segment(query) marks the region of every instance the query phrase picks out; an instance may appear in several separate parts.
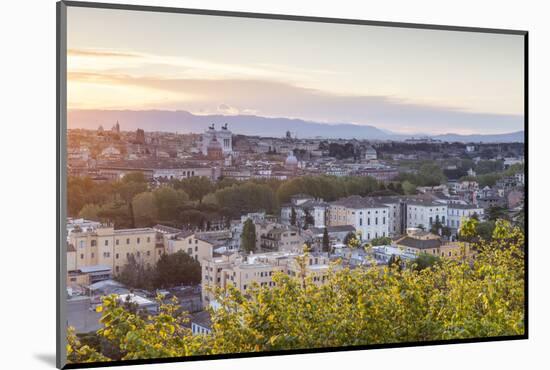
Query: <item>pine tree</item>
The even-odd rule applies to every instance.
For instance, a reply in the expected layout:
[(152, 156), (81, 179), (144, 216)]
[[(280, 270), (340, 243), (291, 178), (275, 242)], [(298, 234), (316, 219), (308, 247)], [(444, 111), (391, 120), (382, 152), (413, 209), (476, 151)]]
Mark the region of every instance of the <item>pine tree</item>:
[(324, 229), (322, 243), (322, 248), (323, 252), (331, 253), (330, 252), (330, 242), (328, 233), (328, 229), (325, 227)]
[(291, 212), (290, 224), (293, 226), (297, 225), (296, 224), (296, 212), (294, 208), (295, 207), (292, 207)]
[(241, 238), (241, 246), (242, 250), (246, 251), (247, 253), (254, 252), (256, 248), (256, 231), (255, 226), (251, 219), (247, 219), (244, 224), (242, 233)]

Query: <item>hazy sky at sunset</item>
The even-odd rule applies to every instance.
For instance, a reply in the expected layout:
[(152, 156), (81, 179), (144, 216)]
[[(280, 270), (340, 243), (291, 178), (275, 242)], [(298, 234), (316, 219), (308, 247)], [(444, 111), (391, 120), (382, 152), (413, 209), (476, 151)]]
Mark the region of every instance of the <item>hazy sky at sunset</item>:
[(523, 130), (523, 40), (522, 36), (303, 22), (68, 7), (68, 89), (69, 109), (151, 109), (186, 110), (196, 114), (252, 114), (270, 117), (286, 117), (334, 123), (342, 122), (373, 125), (379, 128), (404, 133), (499, 133)]

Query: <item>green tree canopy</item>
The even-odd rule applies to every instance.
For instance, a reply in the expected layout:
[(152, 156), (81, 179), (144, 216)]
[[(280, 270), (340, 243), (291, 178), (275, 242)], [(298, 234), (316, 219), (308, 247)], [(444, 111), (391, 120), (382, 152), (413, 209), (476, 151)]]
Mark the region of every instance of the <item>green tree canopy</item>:
[(375, 246), (386, 245), (391, 245), (392, 241), (391, 238), (387, 237), (380, 237), (371, 240), (371, 245)]
[(160, 220), (168, 220), (168, 221), (176, 219), (178, 216), (178, 207), (185, 203), (189, 198), (186, 192), (182, 190), (176, 190), (172, 188), (167, 186), (163, 186), (153, 191), (153, 194), (158, 212), (158, 216)]
[(180, 189), (184, 191), (188, 194), (190, 199), (202, 202), (203, 198), (208, 194), (214, 190), (214, 186), (210, 179), (206, 177), (200, 176), (196, 176), (185, 179), (179, 180), (175, 180), (171, 183), (175, 189)]
[(154, 225), (157, 221), (158, 217), (158, 210), (156, 201), (154, 196), (152, 192), (143, 192), (135, 196), (132, 201), (132, 207), (135, 227), (150, 227)]
[(158, 287), (165, 288), (182, 285), (194, 285), (200, 283), (201, 279), (201, 269), (200, 264), (184, 251), (181, 250), (175, 253), (162, 255), (156, 265), (156, 286)]

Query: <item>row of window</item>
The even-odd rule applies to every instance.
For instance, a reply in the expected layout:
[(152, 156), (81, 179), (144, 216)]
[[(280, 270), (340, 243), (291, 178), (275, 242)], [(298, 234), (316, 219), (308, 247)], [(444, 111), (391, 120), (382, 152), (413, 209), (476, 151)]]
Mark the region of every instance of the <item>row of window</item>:
[[(86, 241), (84, 240), (80, 240), (79, 243), (79, 247), (83, 249), (86, 245)], [(96, 248), (97, 244), (97, 240), (91, 240), (91, 246)], [(105, 239), (104, 242), (104, 246), (109, 246), (109, 239)], [(136, 239), (136, 243), (139, 244), (141, 243), (141, 238), (139, 237), (137, 238)], [(115, 245), (119, 245), (120, 243), (120, 239), (115, 239)], [(147, 237), (146, 239), (147, 243), (151, 243), (151, 237)], [(130, 243), (130, 238), (126, 238), (126, 244), (129, 245)]]
[[(367, 233), (367, 240), (370, 240), (371, 238), (371, 234), (369, 233)], [(373, 238), (377, 239), (379, 236), (378, 232), (375, 232), (375, 237)], [(382, 237), (386, 237), (386, 234), (384, 230), (382, 233)]]
[[(382, 225), (385, 225), (386, 223), (386, 216), (382, 217)], [(376, 217), (374, 218), (375, 222), (375, 225), (377, 225), (379, 224), (379, 220), (378, 217)], [(367, 225), (371, 225), (371, 217), (367, 218)], [(359, 220), (359, 225), (362, 226), (363, 226), (363, 220), (361, 217)]]
[[(408, 208), (409, 212), (412, 211), (413, 208), (414, 208), (415, 212), (417, 209), (417, 207), (413, 207), (410, 207)], [(435, 211), (438, 212), (439, 212), (439, 208), (435, 208)], [(430, 208), (429, 211), (432, 212), (433, 212), (433, 208)], [(445, 208), (441, 208), (441, 211), (445, 211)]]
[[(111, 254), (110, 252), (104, 252), (103, 255), (104, 258), (110, 258)], [(141, 252), (137, 250), (136, 255), (137, 257), (141, 257)], [(80, 256), (81, 260), (85, 258), (85, 254), (81, 253)], [(151, 256), (151, 251), (146, 251), (146, 256)], [(129, 258), (130, 255), (133, 255), (133, 253), (128, 253), (130, 252), (126, 253), (126, 257)], [(119, 253), (116, 253), (115, 255), (115, 259), (119, 259)], [(93, 251), (91, 254), (91, 258), (93, 258), (95, 257), (95, 253)], [(159, 256), (162, 252), (160, 249), (158, 252)]]

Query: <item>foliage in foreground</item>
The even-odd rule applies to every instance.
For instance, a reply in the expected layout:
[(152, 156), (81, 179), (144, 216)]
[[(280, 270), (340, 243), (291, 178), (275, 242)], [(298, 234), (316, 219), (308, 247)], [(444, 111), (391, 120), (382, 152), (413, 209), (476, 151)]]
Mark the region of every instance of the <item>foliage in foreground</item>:
[(103, 328), (97, 334), (111, 346), (118, 349), (118, 354), (112, 358), (106, 357), (101, 349), (83, 345), (69, 331), (68, 360), (72, 362), (151, 358), (228, 353), (345, 346), (514, 335), (524, 334), (524, 243), (522, 231), (506, 222), (498, 221), (491, 241), (480, 240), (476, 242), (477, 257), (472, 261), (456, 261), (444, 259), (431, 267), (422, 269), (391, 267), (332, 271), (327, 282), (319, 286), (307, 278), (294, 278), (280, 274), (274, 278), (277, 284), (274, 288), (252, 287), (245, 296), (235, 289), (217, 293), (222, 307), (212, 314), (213, 330), (211, 334), (194, 336), (183, 325), (187, 315), (178, 312), (176, 305), (162, 305), (160, 315), (144, 316), (127, 309), (113, 296), (105, 298), (101, 307)]

